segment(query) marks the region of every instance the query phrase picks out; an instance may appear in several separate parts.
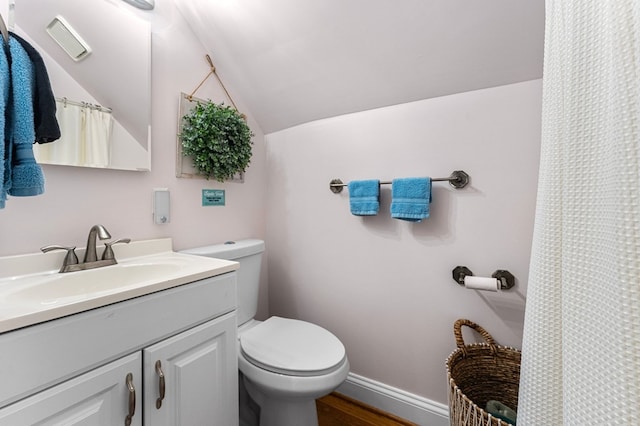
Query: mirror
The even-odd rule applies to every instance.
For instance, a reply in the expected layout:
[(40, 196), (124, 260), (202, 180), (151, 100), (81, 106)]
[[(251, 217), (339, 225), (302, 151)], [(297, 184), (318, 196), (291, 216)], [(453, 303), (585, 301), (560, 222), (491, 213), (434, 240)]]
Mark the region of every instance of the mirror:
[[(146, 171), (150, 170), (151, 74), (151, 32), (150, 23), (136, 15), (125, 2), (112, 0), (14, 0), (14, 32), (25, 39), (41, 54), (46, 65), (57, 106), (57, 115), (63, 136), (60, 140), (47, 144), (34, 144), (34, 150), (38, 163)], [(85, 44), (89, 52), (74, 60), (46, 30), (56, 18), (69, 27), (69, 31)], [(99, 151), (99, 161), (94, 158), (84, 152)]]

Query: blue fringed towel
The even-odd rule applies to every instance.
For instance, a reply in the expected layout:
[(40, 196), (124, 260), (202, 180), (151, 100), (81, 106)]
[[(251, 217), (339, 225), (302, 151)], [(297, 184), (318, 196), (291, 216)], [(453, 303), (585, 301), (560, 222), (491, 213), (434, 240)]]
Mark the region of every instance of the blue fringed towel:
[(362, 180), (349, 182), (348, 186), (350, 201), (350, 210), (353, 215), (362, 216), (370, 216), (377, 215), (379, 208), (379, 180), (375, 180)]
[(431, 179), (428, 177), (420, 177), (416, 178), (408, 178), (394, 179), (392, 182), (392, 192), (391, 215), (394, 218), (414, 222), (421, 222), (423, 218), (428, 218), (430, 213), (429, 204), (431, 201)]

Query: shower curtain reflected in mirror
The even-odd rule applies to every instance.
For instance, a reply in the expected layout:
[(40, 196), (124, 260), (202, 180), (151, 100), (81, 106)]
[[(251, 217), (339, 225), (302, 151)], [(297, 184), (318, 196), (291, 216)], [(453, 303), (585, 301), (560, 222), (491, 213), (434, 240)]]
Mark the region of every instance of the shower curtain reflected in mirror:
[(108, 167), (110, 163), (111, 145), (111, 136), (113, 125), (113, 118), (110, 111), (89, 104), (75, 105), (64, 101), (59, 101), (56, 115), (62, 132), (61, 138), (53, 143), (34, 145), (34, 153), (38, 163), (51, 163), (75, 166), (88, 166), (102, 168)]

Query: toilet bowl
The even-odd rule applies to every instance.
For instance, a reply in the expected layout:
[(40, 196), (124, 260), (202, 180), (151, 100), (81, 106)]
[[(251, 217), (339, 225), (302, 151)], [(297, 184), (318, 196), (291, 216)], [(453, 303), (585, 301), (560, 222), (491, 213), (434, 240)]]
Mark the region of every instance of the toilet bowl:
[(260, 407), (260, 426), (287, 426), (291, 425), (318, 426), (315, 399), (328, 394), (339, 386), (346, 378), (349, 371), (349, 363), (342, 344), (334, 335), (319, 326), (302, 321), (277, 317), (272, 317), (263, 322), (255, 321), (239, 330), (238, 359), (239, 370), (243, 373), (244, 385), (249, 395)]
[(184, 250), (187, 253), (236, 261), (241, 263), (237, 273), (238, 307), (238, 365), (246, 392), (259, 407), (259, 426), (318, 426), (315, 400), (333, 391), (346, 379), (350, 367), (344, 346), (336, 336), (320, 326), (304, 321), (274, 316), (264, 321), (256, 321), (254, 317), (257, 311), (260, 270), (264, 242), (260, 240), (244, 240)]

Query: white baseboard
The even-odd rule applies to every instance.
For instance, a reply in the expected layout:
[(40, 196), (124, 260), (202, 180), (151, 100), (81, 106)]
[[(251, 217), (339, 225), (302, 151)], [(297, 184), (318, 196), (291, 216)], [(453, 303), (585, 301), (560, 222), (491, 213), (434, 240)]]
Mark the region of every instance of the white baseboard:
[(364, 403), (423, 426), (449, 426), (449, 411), (448, 406), (422, 397), (349, 372), (348, 378), (336, 391)]

